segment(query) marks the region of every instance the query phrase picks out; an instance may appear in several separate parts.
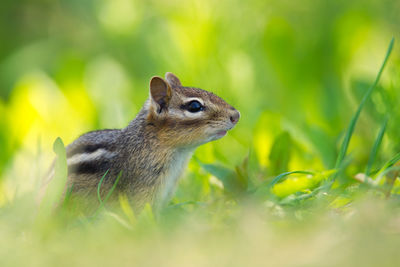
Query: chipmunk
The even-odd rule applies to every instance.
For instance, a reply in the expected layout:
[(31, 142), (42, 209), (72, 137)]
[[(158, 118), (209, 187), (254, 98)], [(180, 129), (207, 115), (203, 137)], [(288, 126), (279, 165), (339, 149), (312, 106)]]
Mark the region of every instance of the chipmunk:
[[(103, 196), (111, 190), (112, 186), (116, 183), (113, 194), (125, 193), (135, 210), (141, 210), (147, 202), (158, 209), (166, 204), (173, 195), (179, 179), (185, 168), (192, 154), (197, 147), (208, 142), (222, 138), (231, 129), (237, 124), (240, 114), (236, 109), (211, 92), (196, 88), (183, 86), (178, 78), (173, 73), (166, 73), (165, 79), (156, 76), (150, 79), (150, 96), (136, 117), (124, 129), (111, 129), (88, 132), (66, 147), (68, 171), (68, 178), (66, 187), (70, 189), (71, 196), (76, 195), (85, 198), (96, 195), (100, 180), (105, 176), (100, 188)], [(117, 183), (116, 181), (119, 174), (121, 175)]]

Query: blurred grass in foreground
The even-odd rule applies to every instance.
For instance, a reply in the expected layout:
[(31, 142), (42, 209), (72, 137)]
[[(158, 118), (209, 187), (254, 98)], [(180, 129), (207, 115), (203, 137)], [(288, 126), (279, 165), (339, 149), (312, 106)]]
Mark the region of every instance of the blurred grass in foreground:
[[(399, 73), (400, 67), (399, 46), (395, 45), (379, 83), (373, 85), (389, 41), (393, 35), (399, 40), (398, 33), (400, 2), (392, 0), (354, 1), (329, 1), (307, 0), (297, 3), (290, 1), (155, 1), (122, 0), (78, 1), (19, 1), (4, 1), (0, 13), (0, 199), (0, 266), (104, 265), (223, 266), (301, 265), (397, 266), (400, 228), (398, 165), (400, 148)], [(120, 196), (117, 205), (100, 206), (97, 215), (90, 217), (62, 208), (53, 212), (54, 203), (61, 185), (56, 185), (39, 210), (35, 202), (40, 179), (44, 177), (54, 155), (51, 145), (59, 135), (66, 145), (84, 131), (103, 128), (123, 127), (132, 119), (147, 97), (149, 78), (167, 71), (175, 72), (186, 85), (196, 86), (215, 92), (240, 110), (242, 117), (238, 127), (221, 140), (201, 147), (197, 150), (170, 206), (159, 215), (154, 215), (149, 207), (139, 215), (133, 213), (126, 196)], [(54, 148), (62, 154), (62, 143), (59, 138)], [(59, 183), (65, 177), (60, 163)]]
[(17, 266), (24, 265), (37, 266), (70, 265), (101, 266), (115, 265), (124, 266), (245, 266), (249, 264), (253, 266), (277, 265), (324, 266), (396, 266), (398, 262), (399, 230), (398, 206), (372, 198), (354, 202), (348, 210), (332, 210), (328, 212), (315, 207), (310, 210), (298, 209), (288, 212), (270, 203), (260, 206), (254, 204), (233, 206), (223, 202), (212, 206), (185, 208), (169, 212), (164, 219), (158, 223), (154, 222), (153, 217), (145, 212), (133, 222), (129, 222), (126, 217), (119, 217), (112, 213), (104, 213), (95, 221), (78, 220), (73, 224), (67, 224), (63, 216), (58, 215), (43, 221), (32, 221), (31, 207), (26, 207), (20, 202), (14, 206), (2, 211), (0, 233), (2, 237), (0, 252), (2, 266)]

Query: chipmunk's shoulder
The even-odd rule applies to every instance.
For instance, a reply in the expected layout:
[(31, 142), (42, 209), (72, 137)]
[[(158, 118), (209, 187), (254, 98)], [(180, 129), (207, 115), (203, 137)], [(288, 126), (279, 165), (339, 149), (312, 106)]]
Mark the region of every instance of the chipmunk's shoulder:
[(105, 130), (100, 130), (88, 132), (82, 135), (72, 143), (66, 147), (67, 157), (69, 157), (75, 154), (87, 153), (91, 153), (97, 150), (102, 149), (109, 150), (113, 148), (117, 144), (117, 140), (121, 133), (121, 130), (117, 129), (103, 129)]
[(114, 159), (118, 156), (120, 151), (118, 143), (118, 138), (120, 135), (121, 130), (115, 129), (109, 129), (103, 130), (89, 132), (81, 136), (72, 143), (66, 148), (68, 170), (70, 174), (86, 174), (100, 173), (104, 174), (113, 164)]

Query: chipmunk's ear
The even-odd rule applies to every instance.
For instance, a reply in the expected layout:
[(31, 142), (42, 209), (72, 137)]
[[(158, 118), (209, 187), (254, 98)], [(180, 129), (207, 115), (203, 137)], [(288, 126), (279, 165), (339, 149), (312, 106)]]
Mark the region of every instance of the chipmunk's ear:
[(172, 87), (181, 87), (182, 85), (178, 77), (173, 74), (174, 73), (168, 72), (165, 74), (165, 78), (167, 81), (171, 86)]
[(162, 110), (167, 108), (172, 95), (171, 88), (169, 84), (163, 79), (161, 77), (155, 76), (151, 78), (150, 85), (150, 93), (152, 100), (153, 103), (155, 103), (157, 112), (160, 113)]

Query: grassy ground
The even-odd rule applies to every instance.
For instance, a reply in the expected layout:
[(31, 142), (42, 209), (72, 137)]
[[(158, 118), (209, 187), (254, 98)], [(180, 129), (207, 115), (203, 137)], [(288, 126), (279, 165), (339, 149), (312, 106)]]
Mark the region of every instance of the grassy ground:
[(69, 218), (56, 214), (37, 218), (31, 203), (22, 200), (1, 210), (1, 266), (46, 266), (61, 265), (107, 266), (111, 265), (128, 266), (253, 266), (287, 265), (292, 266), (397, 266), (399, 258), (397, 249), (400, 244), (399, 206), (396, 200), (388, 201), (370, 195), (345, 206), (333, 207), (325, 207), (322, 199), (313, 204), (301, 204), (289, 207), (268, 202), (256, 204), (250, 201), (236, 205), (229, 201), (220, 201), (197, 206), (176, 208), (164, 213), (162, 218), (155, 220), (151, 212), (147, 211), (134, 218), (128, 214), (118, 214), (114, 211), (105, 212), (95, 218)]

